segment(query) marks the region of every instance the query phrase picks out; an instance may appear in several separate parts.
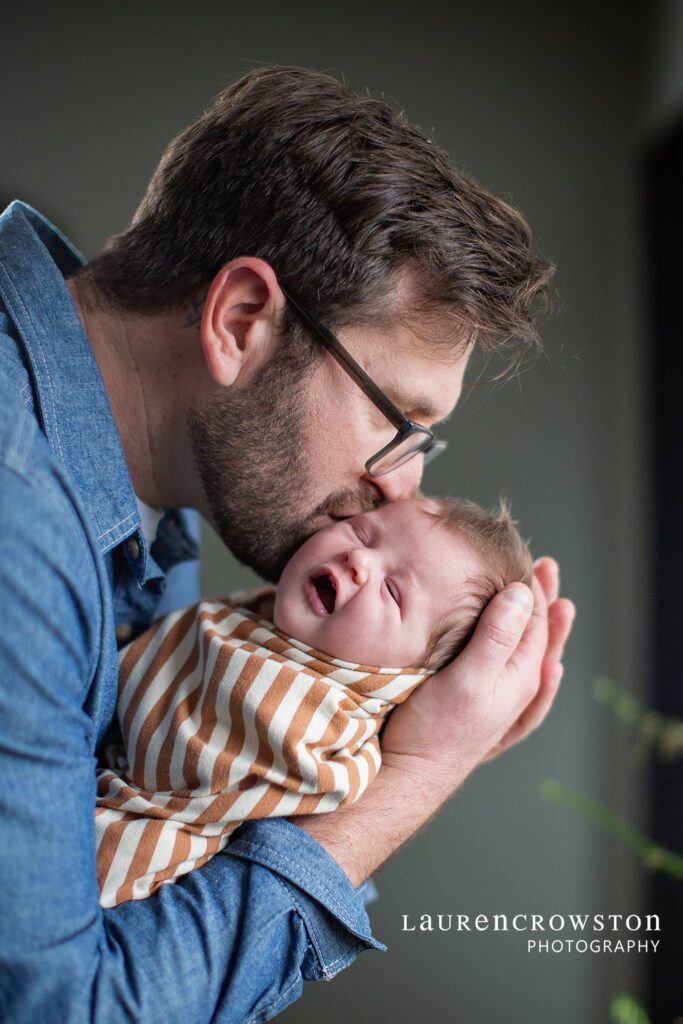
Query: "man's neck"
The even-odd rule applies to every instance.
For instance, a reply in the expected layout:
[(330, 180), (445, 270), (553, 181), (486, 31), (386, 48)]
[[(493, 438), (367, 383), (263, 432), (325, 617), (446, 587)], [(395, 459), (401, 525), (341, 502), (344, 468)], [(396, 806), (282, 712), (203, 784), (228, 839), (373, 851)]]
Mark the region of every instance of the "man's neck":
[(190, 506), (202, 509), (203, 491), (196, 476), (186, 425), (187, 408), (203, 370), (198, 339), (198, 325), (188, 326), (182, 312), (150, 316), (140, 316), (109, 308), (89, 284), (76, 278), (66, 282), (99, 367), (116, 423), (135, 492), (147, 504), (158, 507)]

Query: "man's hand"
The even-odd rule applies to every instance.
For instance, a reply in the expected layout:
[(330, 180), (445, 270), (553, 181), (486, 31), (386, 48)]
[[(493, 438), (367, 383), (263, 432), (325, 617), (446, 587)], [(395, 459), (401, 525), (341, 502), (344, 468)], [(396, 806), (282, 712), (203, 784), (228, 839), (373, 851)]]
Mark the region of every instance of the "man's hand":
[(478, 764), (493, 757), (528, 735), (545, 717), (555, 697), (562, 673), (561, 658), (575, 612), (572, 602), (558, 598), (559, 581), (557, 564), (546, 557), (537, 562), (531, 591), (521, 584), (512, 584), (495, 597), (486, 608), (466, 649), (450, 664), (420, 686), (410, 698), (393, 712), (382, 735), (382, 766), (377, 778), (357, 803), (331, 814), (293, 819), (321, 843), (340, 864), (356, 886), (429, 819)]
[(534, 574), (544, 593), (547, 610), (547, 642), (540, 668), (539, 684), (533, 698), (501, 740), (490, 751), (486, 760), (492, 759), (527, 736), (542, 723), (551, 707), (557, 693), (563, 674), (562, 659), (565, 645), (570, 633), (575, 615), (575, 607), (570, 600), (559, 598), (559, 568), (554, 559), (545, 557), (537, 560), (534, 566)]
[(558, 564), (546, 557), (537, 563), (531, 592), (521, 584), (511, 584), (487, 606), (467, 647), (455, 660), (430, 679), (393, 713), (382, 736), (383, 760), (398, 764), (403, 763), (414, 773), (424, 761), (426, 770), (442, 779), (447, 790), (449, 776), (457, 777), (463, 768), (473, 768), (482, 761), (491, 758), (527, 736), (544, 719), (556, 695), (562, 673), (561, 658), (574, 613), (572, 602), (558, 598)]

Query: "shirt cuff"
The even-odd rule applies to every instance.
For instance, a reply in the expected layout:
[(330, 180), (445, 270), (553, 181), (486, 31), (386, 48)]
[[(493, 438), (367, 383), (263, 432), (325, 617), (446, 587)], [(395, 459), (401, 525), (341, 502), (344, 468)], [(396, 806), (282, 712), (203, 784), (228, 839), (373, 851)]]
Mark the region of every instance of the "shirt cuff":
[(373, 878), (371, 876), (359, 886), (356, 892), (363, 902), (366, 907), (379, 899), (379, 892)]
[(305, 976), (309, 980), (330, 979), (350, 964), (362, 950), (369, 948), (386, 951), (386, 946), (373, 937), (365, 905), (375, 886), (365, 883), (356, 890), (334, 859), (306, 832), (282, 817), (245, 822), (237, 831), (227, 848), (226, 853), (257, 863), (275, 873), (288, 890), (294, 906), (304, 921), (317, 962), (305, 965)]

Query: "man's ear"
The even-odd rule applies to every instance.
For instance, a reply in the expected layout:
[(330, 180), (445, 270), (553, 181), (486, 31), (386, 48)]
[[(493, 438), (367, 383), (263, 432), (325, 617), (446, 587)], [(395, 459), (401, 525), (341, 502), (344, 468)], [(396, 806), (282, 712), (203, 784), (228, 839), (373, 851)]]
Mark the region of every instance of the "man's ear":
[(208, 371), (215, 382), (224, 387), (232, 386), (239, 377), (244, 379), (271, 357), (276, 345), (286, 303), (273, 269), (265, 261), (252, 257), (238, 257), (222, 267), (211, 282), (204, 305), (200, 327), (200, 343)]

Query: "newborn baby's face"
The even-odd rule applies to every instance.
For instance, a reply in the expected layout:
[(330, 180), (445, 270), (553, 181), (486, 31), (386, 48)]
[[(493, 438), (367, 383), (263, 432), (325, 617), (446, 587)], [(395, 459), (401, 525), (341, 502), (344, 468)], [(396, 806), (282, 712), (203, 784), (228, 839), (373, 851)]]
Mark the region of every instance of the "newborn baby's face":
[(466, 579), (481, 570), (481, 563), (463, 540), (445, 528), (437, 528), (430, 513), (438, 507), (428, 499), (413, 499), (389, 503), (376, 510), (331, 525), (310, 537), (287, 563), (277, 587), (273, 621), (284, 632), (332, 656), (360, 664), (390, 667), (417, 667), (424, 662), (426, 648), (435, 629), (454, 608)]

